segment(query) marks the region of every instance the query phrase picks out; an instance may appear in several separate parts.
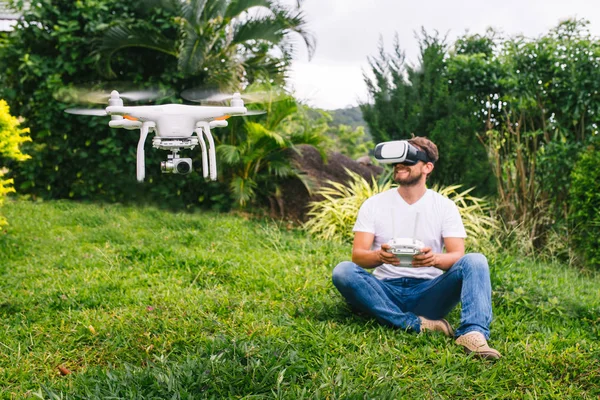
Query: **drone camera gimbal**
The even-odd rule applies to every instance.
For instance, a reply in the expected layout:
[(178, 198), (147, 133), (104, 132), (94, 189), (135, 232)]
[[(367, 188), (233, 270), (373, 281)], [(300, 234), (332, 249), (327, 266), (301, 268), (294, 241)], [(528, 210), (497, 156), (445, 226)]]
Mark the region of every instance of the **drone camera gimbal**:
[(175, 153), (174, 153), (167, 156), (169, 160), (161, 162), (161, 170), (163, 173), (184, 174), (189, 174), (192, 170), (192, 158), (181, 158)]

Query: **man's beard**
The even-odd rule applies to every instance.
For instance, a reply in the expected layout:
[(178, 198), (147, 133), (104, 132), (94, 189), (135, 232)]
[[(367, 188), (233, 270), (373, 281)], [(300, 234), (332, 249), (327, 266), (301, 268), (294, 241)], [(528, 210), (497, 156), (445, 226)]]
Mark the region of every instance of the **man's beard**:
[[(408, 177), (404, 178), (394, 178), (394, 182), (402, 186), (408, 187), (413, 186), (414, 186), (421, 180), (421, 176), (419, 175), (413, 175), (411, 170)], [(395, 171), (395, 175), (397, 175), (397, 171)]]

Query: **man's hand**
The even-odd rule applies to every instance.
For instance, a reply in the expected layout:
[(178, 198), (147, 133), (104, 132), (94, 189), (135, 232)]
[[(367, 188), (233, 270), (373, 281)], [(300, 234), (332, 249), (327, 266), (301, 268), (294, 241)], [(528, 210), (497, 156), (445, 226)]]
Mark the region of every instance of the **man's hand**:
[(431, 247), (425, 247), (421, 249), (421, 254), (414, 256), (412, 262), (412, 267), (419, 267), (436, 266), (438, 262), (437, 258), (437, 254), (433, 253)]
[(400, 261), (394, 254), (389, 252), (390, 246), (387, 244), (382, 244), (382, 245), (380, 250), (376, 250), (378, 253), (379, 261), (383, 264), (399, 265)]

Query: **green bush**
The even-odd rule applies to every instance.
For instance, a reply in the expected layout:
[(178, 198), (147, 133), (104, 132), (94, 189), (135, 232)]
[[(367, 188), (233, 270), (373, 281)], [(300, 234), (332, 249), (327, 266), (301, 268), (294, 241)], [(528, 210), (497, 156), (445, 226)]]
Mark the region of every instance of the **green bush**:
[(596, 268), (600, 266), (600, 168), (600, 154), (597, 144), (591, 144), (577, 161), (571, 175), (571, 187), (569, 192), (570, 220), (572, 231), (571, 237), (576, 249), (583, 255), (588, 263)]
[[(29, 129), (19, 127), (20, 123), (19, 119), (15, 118), (10, 114), (10, 110), (7, 104), (4, 100), (0, 100), (0, 158), (6, 158), (21, 161), (28, 159), (28, 155), (22, 153), (19, 146), (24, 142), (32, 140), (25, 134), (29, 133)], [(14, 180), (10, 179), (3, 179), (6, 170), (0, 161), (0, 206), (2, 205), (4, 198), (7, 194), (15, 191), (12, 185)], [(7, 223), (5, 218), (0, 213), (0, 226), (4, 225)]]
[(380, 184), (373, 179), (371, 183), (356, 173), (346, 170), (351, 179), (348, 185), (328, 180), (323, 187), (315, 195), (324, 197), (322, 201), (311, 202), (307, 215), (309, 219), (302, 228), (317, 238), (339, 242), (351, 242), (353, 237), (352, 228), (354, 224), (360, 207), (365, 200), (374, 195), (385, 191), (391, 188), (391, 182)]

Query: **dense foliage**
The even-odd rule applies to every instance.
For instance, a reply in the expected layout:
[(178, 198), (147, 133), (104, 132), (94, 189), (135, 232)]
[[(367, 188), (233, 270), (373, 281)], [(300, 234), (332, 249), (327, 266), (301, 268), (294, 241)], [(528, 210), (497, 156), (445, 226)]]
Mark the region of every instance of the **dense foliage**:
[[(558, 223), (563, 223), (566, 217), (566, 198), (569, 191), (569, 177), (578, 153), (593, 136), (597, 135), (600, 109), (600, 41), (589, 33), (586, 22), (570, 20), (561, 23), (544, 36), (533, 40), (520, 37), (502, 41), (492, 31), (485, 36), (466, 37), (458, 43), (456, 55), (448, 61), (454, 88), (479, 108), (477, 112), (481, 122), (478, 135), (486, 148), (498, 183), (498, 198), (504, 220), (523, 224), (530, 232), (530, 239), (535, 246), (542, 245), (549, 228)], [(475, 44), (492, 50), (486, 53), (466, 54)]]
[(600, 152), (597, 143), (588, 147), (574, 166), (571, 176), (572, 180), (568, 200), (570, 209), (571, 223), (574, 233), (573, 237), (575, 245), (585, 256), (585, 262), (600, 268)]
[(289, 177), (301, 177), (300, 172), (289, 162), (290, 152), (295, 151), (295, 144), (307, 144), (318, 146), (324, 139), (321, 126), (309, 124), (303, 111), (292, 97), (265, 85), (260, 86), (278, 100), (260, 104), (268, 111), (264, 116), (252, 119), (238, 120), (231, 123), (231, 128), (220, 137), (220, 143), (217, 148), (218, 154), (226, 168), (225, 173), (235, 202), (242, 207), (250, 202), (260, 200), (268, 200), (272, 205), (272, 209), (276, 209), (275, 204), (281, 201), (280, 182)]
[[(449, 46), (441, 39), (423, 33), (420, 39), (421, 57), (419, 66), (407, 66), (402, 52), (397, 46), (393, 56), (381, 51), (379, 57), (371, 60), (373, 76), (367, 80), (374, 104), (362, 106), (372, 134), (378, 140), (408, 138), (411, 133), (428, 136), (438, 144), (441, 156), (431, 181), (449, 184), (460, 183), (478, 187), (477, 193), (495, 194), (500, 217), (506, 227), (518, 227), (528, 234), (527, 248), (532, 252), (548, 244), (549, 233), (559, 231), (568, 219), (567, 197), (571, 183), (570, 174), (578, 155), (598, 132), (600, 109), (600, 41), (590, 34), (585, 21), (567, 20), (539, 38), (531, 39), (519, 36), (506, 38), (491, 30), (483, 35), (465, 35)], [(581, 233), (577, 230), (570, 233), (574, 237)]]
[[(298, 9), (285, 7), (272, 0), (193, 0), (189, 1), (171, 0), (142, 0), (137, 2), (136, 14), (132, 15), (120, 15), (111, 22), (111, 26), (104, 32), (101, 44), (97, 50), (101, 57), (99, 65), (103, 74), (113, 77), (117, 75), (110, 64), (116, 53), (133, 48), (148, 48), (177, 58), (178, 70), (187, 76), (203, 77), (204, 82), (218, 85), (221, 89), (232, 90), (252, 82), (258, 77), (267, 81), (283, 84), (283, 77), (289, 64), (292, 47), (287, 40), (290, 33), (298, 33), (306, 44), (310, 55), (314, 50), (314, 38), (307, 32), (302, 12)], [(152, 20), (145, 20), (149, 12), (158, 9), (173, 17), (177, 28), (163, 30)], [(273, 48), (278, 50), (279, 56), (273, 56)]]
[[(26, 149), (33, 159), (21, 165), (10, 165), (17, 189), (37, 197), (105, 200), (110, 201), (157, 201), (170, 206), (202, 205), (221, 209), (230, 207), (233, 202), (228, 181), (207, 182), (197, 173), (184, 176), (162, 175), (159, 166), (167, 154), (153, 149), (146, 143), (146, 180), (142, 186), (135, 181), (135, 154), (138, 136), (134, 131), (115, 130), (107, 127), (105, 118), (66, 115), (63, 110), (76, 104), (61, 94), (69, 87), (99, 87), (104, 90), (151, 87), (158, 87), (176, 94), (185, 89), (218, 83), (231, 90), (231, 83), (250, 84), (255, 80), (273, 79), (281, 82), (287, 66), (287, 52), (270, 53), (276, 44), (288, 50), (287, 34), (302, 30), (304, 21), (300, 12), (283, 7), (276, 2), (230, 1), (190, 2), (199, 7), (175, 7), (178, 2), (160, 1), (126, 2), (113, 0), (59, 1), (43, 0), (35, 3), (24, 13), (24, 18), (0, 48), (0, 61), (4, 67), (0, 75), (0, 95), (5, 97), (17, 116), (22, 114), (31, 130), (32, 144)], [(183, 45), (202, 32), (212, 35), (220, 47), (218, 64), (212, 56), (201, 60), (191, 47)], [(271, 7), (273, 12), (267, 19), (245, 19), (242, 14), (251, 6)], [(256, 36), (261, 27), (266, 29), (270, 22), (273, 26), (268, 39)], [(227, 129), (215, 130), (217, 144), (230, 134)], [(236, 41), (229, 42), (226, 35), (233, 26), (236, 30)], [(109, 65), (114, 77), (107, 81), (103, 74)], [(178, 102), (182, 100), (176, 96), (159, 99), (163, 102)], [(194, 150), (195, 168), (199, 170), (198, 153)], [(168, 42), (174, 51), (165, 52), (164, 47)], [(239, 81), (240, 67), (244, 72), (244, 82)], [(221, 20), (220, 12), (227, 12), (227, 21)], [(218, 165), (224, 176), (232, 176), (221, 168), (227, 165)], [(183, 57), (187, 67), (182, 68)], [(268, 168), (263, 173), (272, 173)]]

